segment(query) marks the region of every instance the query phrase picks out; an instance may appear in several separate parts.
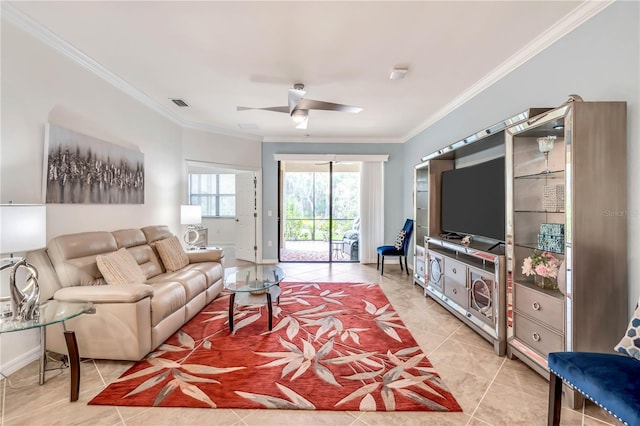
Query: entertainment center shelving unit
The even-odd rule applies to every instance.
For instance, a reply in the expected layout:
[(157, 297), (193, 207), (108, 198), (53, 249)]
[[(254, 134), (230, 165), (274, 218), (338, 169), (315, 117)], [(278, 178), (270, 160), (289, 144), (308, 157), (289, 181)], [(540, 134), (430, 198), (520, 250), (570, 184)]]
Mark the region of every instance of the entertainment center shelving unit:
[(422, 158), (422, 162), (414, 167), (414, 188), (415, 226), (416, 232), (414, 258), (414, 283), (423, 287), (425, 296), (430, 296), (494, 345), (495, 352), (499, 355), (504, 355), (506, 348), (506, 305), (505, 301), (506, 289), (504, 246), (493, 240), (477, 236), (466, 246), (460, 240), (449, 238), (443, 234), (441, 219), (442, 200), (441, 193), (443, 172), (487, 162), (505, 155), (504, 130), (509, 126), (525, 121), (547, 109), (533, 109), (524, 112)]
[[(611, 352), (625, 331), (628, 320), (627, 255), (627, 170), (626, 102), (584, 102), (578, 97), (532, 120), (506, 129), (507, 187), (507, 224), (506, 239), (509, 312), (507, 356), (518, 358), (548, 379), (547, 357), (550, 352), (563, 351)], [(563, 241), (549, 250), (562, 263), (559, 272), (558, 289), (543, 289), (522, 272), (522, 262), (538, 248), (541, 225), (550, 223), (563, 229)], [(539, 150), (538, 137), (556, 137), (547, 162)], [(567, 392), (568, 403), (575, 408), (581, 404), (582, 398), (577, 392)], [(555, 188), (560, 188), (560, 198), (555, 192)]]
[[(518, 358), (548, 380), (547, 356), (552, 351), (611, 352), (623, 334), (628, 320), (627, 259), (627, 169), (626, 102), (584, 102), (574, 94), (559, 108), (530, 110), (427, 156), (414, 169), (415, 180), (414, 196), (416, 236), (414, 258), (414, 283), (423, 287), (425, 296), (431, 297), (492, 343), (497, 354)], [(441, 222), (442, 172), (490, 160), (501, 155), (505, 156), (505, 245), (493, 247), (493, 241), (475, 237), (469, 245), (443, 237)], [(560, 261), (558, 289), (544, 289), (535, 284), (533, 278), (522, 273), (523, 260), (539, 249), (549, 225), (562, 234), (550, 251)], [(547, 161), (540, 149), (538, 138), (556, 137)], [(578, 392), (567, 391), (567, 402), (576, 409), (582, 399)]]

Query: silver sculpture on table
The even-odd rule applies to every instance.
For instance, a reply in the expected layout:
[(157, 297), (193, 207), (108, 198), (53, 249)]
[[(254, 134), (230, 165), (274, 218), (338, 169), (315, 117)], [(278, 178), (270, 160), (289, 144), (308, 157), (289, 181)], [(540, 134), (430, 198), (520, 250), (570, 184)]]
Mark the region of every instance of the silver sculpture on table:
[[(11, 263), (1, 266), (0, 271), (12, 266), (9, 285), (12, 299), (14, 306), (14, 310), (13, 319), (19, 321), (28, 321), (33, 320), (37, 321), (39, 317), (39, 301), (40, 291), (37, 279), (38, 275), (37, 269), (32, 265), (28, 263), (24, 258), (15, 263)], [(16, 274), (19, 268), (23, 268), (27, 269), (26, 284), (22, 290), (16, 283)]]

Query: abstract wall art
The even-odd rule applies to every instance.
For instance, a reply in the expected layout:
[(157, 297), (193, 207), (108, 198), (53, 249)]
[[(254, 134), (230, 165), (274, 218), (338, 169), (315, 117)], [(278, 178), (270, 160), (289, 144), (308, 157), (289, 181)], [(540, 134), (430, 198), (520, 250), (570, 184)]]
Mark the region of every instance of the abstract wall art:
[(45, 134), (44, 182), (45, 203), (120, 204), (144, 204), (144, 154), (140, 152), (94, 138), (51, 124), (47, 124)]

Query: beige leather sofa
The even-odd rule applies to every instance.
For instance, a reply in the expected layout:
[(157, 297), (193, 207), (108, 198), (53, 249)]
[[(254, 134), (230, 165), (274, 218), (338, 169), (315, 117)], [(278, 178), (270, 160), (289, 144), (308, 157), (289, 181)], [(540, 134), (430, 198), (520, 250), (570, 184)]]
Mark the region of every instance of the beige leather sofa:
[[(42, 302), (51, 298), (62, 301), (89, 301), (95, 303), (95, 314), (85, 314), (66, 322), (67, 329), (75, 331), (81, 357), (86, 358), (125, 360), (138, 360), (159, 346), (220, 293), (223, 287), (224, 267), (223, 250), (211, 250), (187, 251), (190, 263), (179, 271), (167, 272), (155, 248), (155, 242), (174, 236), (166, 226), (151, 226), (140, 229), (128, 229), (111, 232), (92, 232), (64, 235), (52, 239), (45, 249), (27, 253), (27, 260), (38, 268)], [(96, 256), (114, 252), (123, 247), (133, 255), (146, 278), (146, 282), (133, 284), (106, 284), (97, 266)], [(47, 328), (46, 349), (58, 353), (67, 353), (61, 325), (54, 325)]]

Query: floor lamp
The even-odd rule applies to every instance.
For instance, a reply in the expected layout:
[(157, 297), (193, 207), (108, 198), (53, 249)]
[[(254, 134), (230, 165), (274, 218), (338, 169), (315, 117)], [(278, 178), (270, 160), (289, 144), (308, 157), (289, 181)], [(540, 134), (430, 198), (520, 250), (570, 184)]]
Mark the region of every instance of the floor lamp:
[[(8, 204), (1, 204), (0, 209), (0, 253), (5, 254), (9, 253), (11, 257), (2, 259), (2, 265), (0, 271), (10, 268), (9, 286), (13, 311), (13, 319), (19, 321), (37, 320), (39, 313), (39, 299), (40, 291), (37, 279), (38, 275), (37, 269), (27, 262), (25, 258), (12, 256), (16, 253), (20, 253), (45, 247), (46, 243), (46, 207), (42, 205)], [(26, 269), (25, 285), (18, 285), (16, 275), (20, 269)]]

